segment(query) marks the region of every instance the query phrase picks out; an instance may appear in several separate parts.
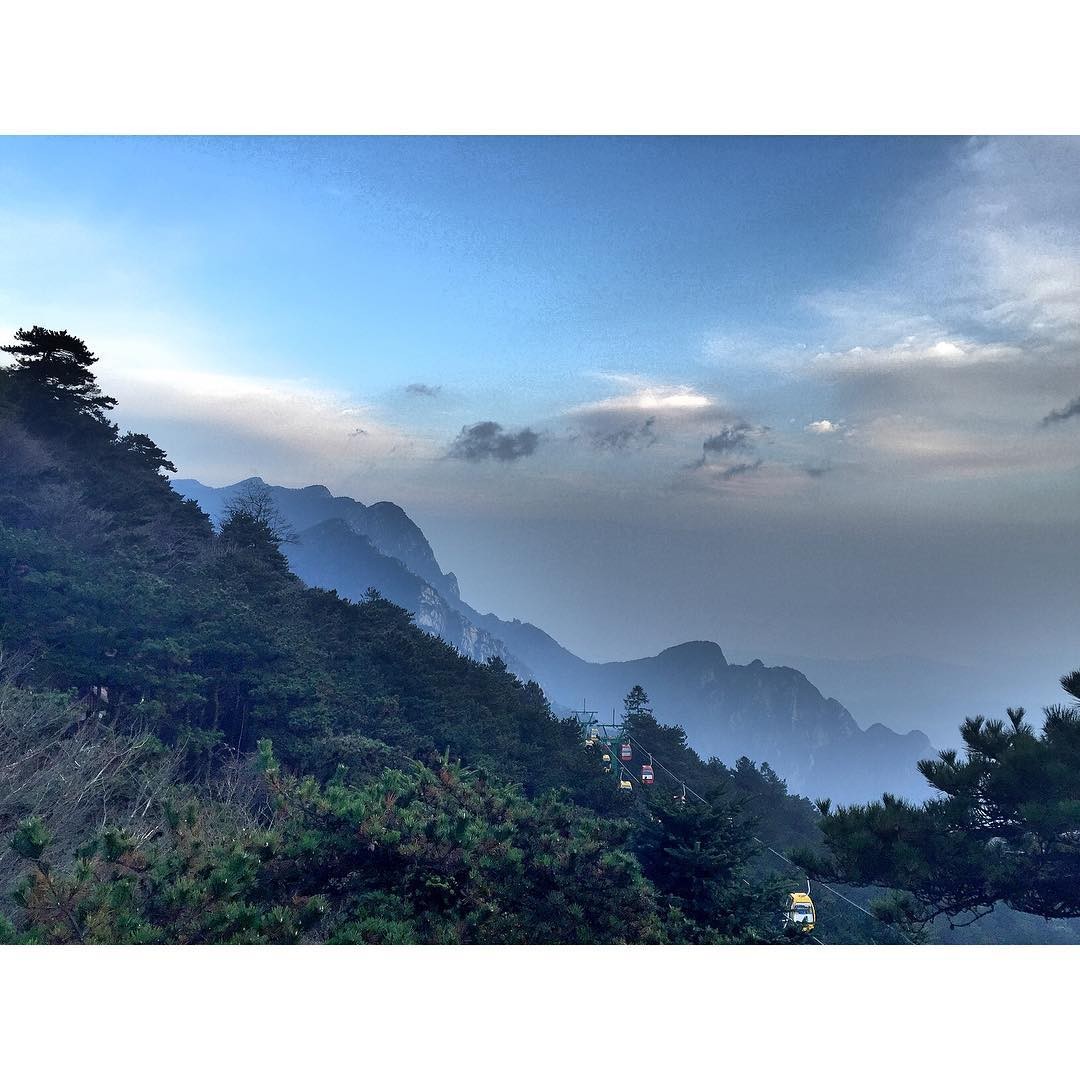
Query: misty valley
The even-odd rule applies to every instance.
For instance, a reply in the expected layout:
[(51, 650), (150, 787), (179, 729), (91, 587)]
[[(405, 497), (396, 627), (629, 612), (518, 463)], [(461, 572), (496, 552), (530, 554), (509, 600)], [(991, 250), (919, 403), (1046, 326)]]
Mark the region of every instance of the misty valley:
[(601, 663), (581, 659), (534, 623), (473, 608), (406, 510), (388, 500), (365, 504), (320, 486), (284, 487), (254, 477), (223, 488), (177, 477), (168, 447), (113, 422), (117, 402), (99, 387), (91, 346), (69, 332), (36, 326), (16, 332), (0, 369), (0, 942), (13, 943), (749, 944), (1080, 943), (1080, 672), (1064, 672), (1040, 716), (1002, 700), (998, 716), (957, 716), (952, 742), (936, 746), (915, 724), (903, 731), (852, 713), (793, 666), (730, 662), (724, 652), (740, 642), (682, 641), (649, 657)]

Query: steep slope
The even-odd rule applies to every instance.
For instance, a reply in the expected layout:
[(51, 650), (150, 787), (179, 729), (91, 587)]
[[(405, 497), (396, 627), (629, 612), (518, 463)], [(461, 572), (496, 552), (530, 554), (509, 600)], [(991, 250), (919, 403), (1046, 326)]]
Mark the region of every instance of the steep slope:
[[(920, 800), (929, 792), (914, 763), (933, 752), (921, 731), (900, 734), (878, 723), (863, 730), (839, 701), (824, 696), (800, 671), (789, 667), (767, 667), (759, 659), (747, 665), (729, 665), (720, 646), (710, 642), (689, 642), (669, 648), (656, 656), (609, 663), (590, 663), (576, 656), (541, 629), (529, 623), (478, 612), (460, 598), (455, 575), (444, 573), (423, 533), (399, 506), (384, 502), (368, 507), (317, 486), (300, 489), (268, 487), (282, 515), (301, 531), (299, 543), (286, 549), (293, 570), (304, 580), (358, 599), (371, 586), (413, 613), (417, 623), (475, 660), (498, 655), (515, 673), (538, 681), (557, 708), (580, 708), (583, 700), (603, 717), (619, 710), (627, 690), (638, 683), (647, 689), (659, 717), (684, 727), (693, 746), (704, 756), (716, 756), (729, 763), (744, 755), (768, 763), (787, 779), (793, 792), (861, 802), (887, 790)], [(191, 480), (173, 484), (215, 518), (229, 499), (262, 480), (255, 478), (227, 488), (212, 489)]]
[(339, 519), (370, 540), (377, 550), (395, 559), (436, 588), (445, 597), (458, 600), (458, 585), (454, 574), (444, 574), (424, 534), (400, 507), (393, 503), (382, 501), (369, 506), (345, 496), (335, 496), (323, 485), (313, 485), (300, 489), (269, 485), (259, 477), (253, 477), (221, 488), (212, 488), (192, 479), (174, 480), (171, 486), (181, 494), (196, 501), (214, 522), (219, 522), (226, 504), (254, 487), (265, 488), (272, 496), (281, 515), (295, 531), (301, 532), (323, 521)]
[(523, 678), (533, 677), (509, 652), (503, 643), (470, 622), (448, 603), (433, 586), (412, 571), (399, 559), (386, 555), (368, 538), (342, 519), (334, 518), (317, 524), (300, 533), (296, 542), (286, 547), (290, 569), (309, 585), (332, 589), (348, 599), (361, 600), (369, 588), (375, 588), (387, 599), (413, 613), (417, 625), (452, 645), (464, 656), (483, 662), (496, 655)]
[(687, 642), (646, 658), (601, 664), (585, 662), (534, 625), (481, 614), (461, 603), (476, 624), (503, 641), (520, 663), (532, 670), (552, 701), (579, 709), (583, 699), (603, 717), (617, 711), (628, 688), (638, 683), (647, 689), (660, 717), (684, 727), (694, 747), (704, 756), (714, 755), (729, 763), (743, 755), (772, 764), (796, 792), (859, 801), (876, 797), (885, 789), (921, 801), (930, 791), (914, 763), (934, 753), (928, 738), (918, 730), (902, 735), (878, 723), (862, 730), (845, 707), (833, 698), (827, 698), (799, 671), (789, 667), (766, 667), (759, 659), (748, 665), (729, 665), (719, 645), (711, 642)]
[(582, 698), (603, 717), (618, 709), (628, 688), (638, 683), (646, 688), (658, 715), (685, 728), (691, 744), (705, 757), (716, 756), (729, 763), (743, 755), (768, 763), (787, 780), (793, 792), (858, 801), (878, 796), (886, 789), (914, 798), (924, 798), (929, 792), (914, 763), (933, 752), (929, 742), (920, 731), (901, 736), (877, 723), (863, 731), (840, 702), (826, 697), (799, 671), (785, 667), (767, 667), (758, 659), (747, 665), (729, 665), (720, 647), (712, 642), (687, 642), (647, 658), (593, 665), (576, 658), (574, 666), (557, 654), (551, 667), (543, 662), (552, 649), (541, 640), (539, 657), (526, 647), (535, 635), (521, 634), (511, 646), (530, 665), (553, 700), (580, 703)]

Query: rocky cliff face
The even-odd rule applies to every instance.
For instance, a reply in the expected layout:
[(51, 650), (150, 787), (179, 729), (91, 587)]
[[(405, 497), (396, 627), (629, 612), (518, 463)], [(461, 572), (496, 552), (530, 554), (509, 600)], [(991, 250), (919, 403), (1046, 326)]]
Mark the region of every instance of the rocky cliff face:
[(219, 520), (227, 503), (254, 487), (265, 488), (272, 496), (283, 518), (299, 533), (326, 520), (339, 519), (347, 523), (360, 535), (367, 537), (378, 551), (401, 562), (404, 566), (436, 588), (443, 597), (459, 600), (457, 579), (453, 574), (444, 574), (424, 534), (402, 509), (394, 503), (383, 501), (368, 505), (344, 496), (334, 496), (325, 486), (315, 485), (299, 489), (268, 485), (259, 477), (253, 477), (226, 487), (212, 488), (190, 479), (173, 481), (173, 486), (179, 493), (198, 502), (215, 522)]
[(417, 625), (451, 644), (464, 655), (483, 663), (496, 655), (526, 679), (533, 676), (516, 661), (503, 643), (465, 618), (430, 584), (411, 571), (401, 560), (384, 554), (349, 522), (336, 518), (315, 525), (299, 534), (297, 542), (285, 548), (292, 570), (309, 585), (335, 590), (349, 599), (360, 600), (368, 589), (375, 588), (385, 597), (412, 612)]
[[(385, 501), (368, 506), (315, 486), (302, 489), (268, 487), (283, 517), (299, 532), (299, 542), (285, 548), (292, 568), (305, 581), (359, 600), (370, 587), (412, 612), (418, 625), (450, 643), (465, 655), (482, 662), (495, 655), (523, 678), (537, 678), (556, 708), (580, 708), (583, 700), (603, 718), (620, 709), (623, 697), (634, 684), (646, 687), (659, 720), (682, 725), (697, 752), (731, 763), (742, 755), (771, 764), (795, 792), (842, 801), (865, 801), (887, 790), (922, 800), (929, 792), (914, 763), (932, 752), (928, 739), (918, 730), (902, 735), (877, 723), (864, 731), (839, 701), (825, 697), (800, 671), (790, 667), (767, 667), (760, 659), (746, 665), (729, 664), (719, 644), (703, 641), (685, 642), (651, 657), (601, 664), (583, 661), (534, 624), (479, 613), (461, 599), (455, 575), (444, 573), (423, 533), (399, 506)], [(212, 517), (219, 517), (229, 499), (262, 480), (256, 478), (219, 490), (188, 480), (173, 483), (180, 492), (198, 501)]]

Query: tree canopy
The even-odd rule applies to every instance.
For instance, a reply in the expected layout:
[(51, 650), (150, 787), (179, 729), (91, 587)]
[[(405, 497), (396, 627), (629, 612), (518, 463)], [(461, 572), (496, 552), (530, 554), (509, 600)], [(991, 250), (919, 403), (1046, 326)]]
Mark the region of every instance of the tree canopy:
[[(972, 717), (960, 728), (964, 751), (944, 750), (937, 760), (920, 761), (919, 769), (940, 796), (919, 807), (889, 795), (876, 803), (833, 810), (826, 804), (822, 826), (829, 855), (802, 852), (805, 863), (826, 879), (899, 890), (891, 909), (893, 917), (921, 924), (939, 915), (968, 919), (989, 913), (999, 901), (1015, 910), (1047, 918), (1080, 917), (1080, 706), (1057, 705), (1046, 709), (1040, 731), (1025, 721), (1024, 709), (1007, 709), (1007, 721)], [(1080, 701), (1080, 670), (1061, 678), (1063, 690)]]
[[(749, 819), (736, 788), (758, 770), (701, 762), (685, 743), (685, 732), (658, 724), (643, 701), (635, 723), (710, 796), (706, 808), (625, 799), (572, 718), (556, 717), (537, 683), (520, 681), (498, 659), (479, 665), (415, 626), (409, 613), (371, 592), (358, 604), (301, 583), (283, 551), (291, 532), (257, 491), (234, 501), (218, 529), (166, 480), (174, 465), (146, 434), (119, 431), (93, 375), (94, 353), (70, 333), (20, 330), (0, 375), (0, 764), (11, 784), (0, 795), (0, 938), (33, 941), (289, 941), (604, 942), (778, 940), (779, 920), (772, 881), (745, 886)], [(799, 802), (760, 775), (759, 802)]]
[(16, 357), (14, 367), (8, 373), (8, 392), (20, 400), (25, 416), (38, 426), (68, 423), (84, 418), (96, 421), (102, 420), (105, 412), (115, 406), (116, 400), (99, 392), (91, 367), (98, 359), (88, 348), (83, 340), (65, 331), (48, 330), (34, 325), (30, 330), (20, 329), (15, 332), (15, 344), (0, 346), (0, 350)]
[[(517, 678), (500, 659), (476, 664), (415, 625), (409, 613), (370, 591), (359, 604), (302, 583), (288, 568), (290, 529), (258, 491), (234, 501), (218, 528), (167, 482), (174, 465), (148, 435), (117, 430), (92, 371), (94, 353), (67, 331), (19, 330), (0, 381), (0, 940), (126, 942), (781, 942), (783, 895), (804, 884), (763, 846), (792, 849), (816, 877), (857, 886), (864, 905), (874, 890), (895, 890), (890, 917), (914, 922), (986, 912), (996, 903), (1048, 918), (1080, 915), (1080, 707), (1049, 708), (1038, 733), (1013, 709), (1007, 721), (970, 719), (961, 730), (966, 749), (920, 766), (941, 797), (919, 808), (897, 799), (837, 810), (794, 796), (767, 763), (702, 761), (681, 729), (656, 718), (644, 687), (629, 688), (622, 717), (634, 774), (655, 763), (655, 784), (621, 789), (573, 718), (556, 716), (538, 684)], [(831, 941), (890, 940), (886, 928), (819, 895)], [(1080, 701), (1080, 671), (1061, 682)]]

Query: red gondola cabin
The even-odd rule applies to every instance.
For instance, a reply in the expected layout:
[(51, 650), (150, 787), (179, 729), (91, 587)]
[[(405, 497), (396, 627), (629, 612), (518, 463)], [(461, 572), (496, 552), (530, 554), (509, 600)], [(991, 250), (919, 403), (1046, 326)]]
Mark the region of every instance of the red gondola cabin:
[(632, 747), (630, 743), (621, 743), (619, 755), (621, 761), (626, 762), (630, 761), (633, 755), (632, 751)]
[(641, 779), (643, 784), (650, 785), (654, 783), (654, 776), (652, 764), (642, 764)]

